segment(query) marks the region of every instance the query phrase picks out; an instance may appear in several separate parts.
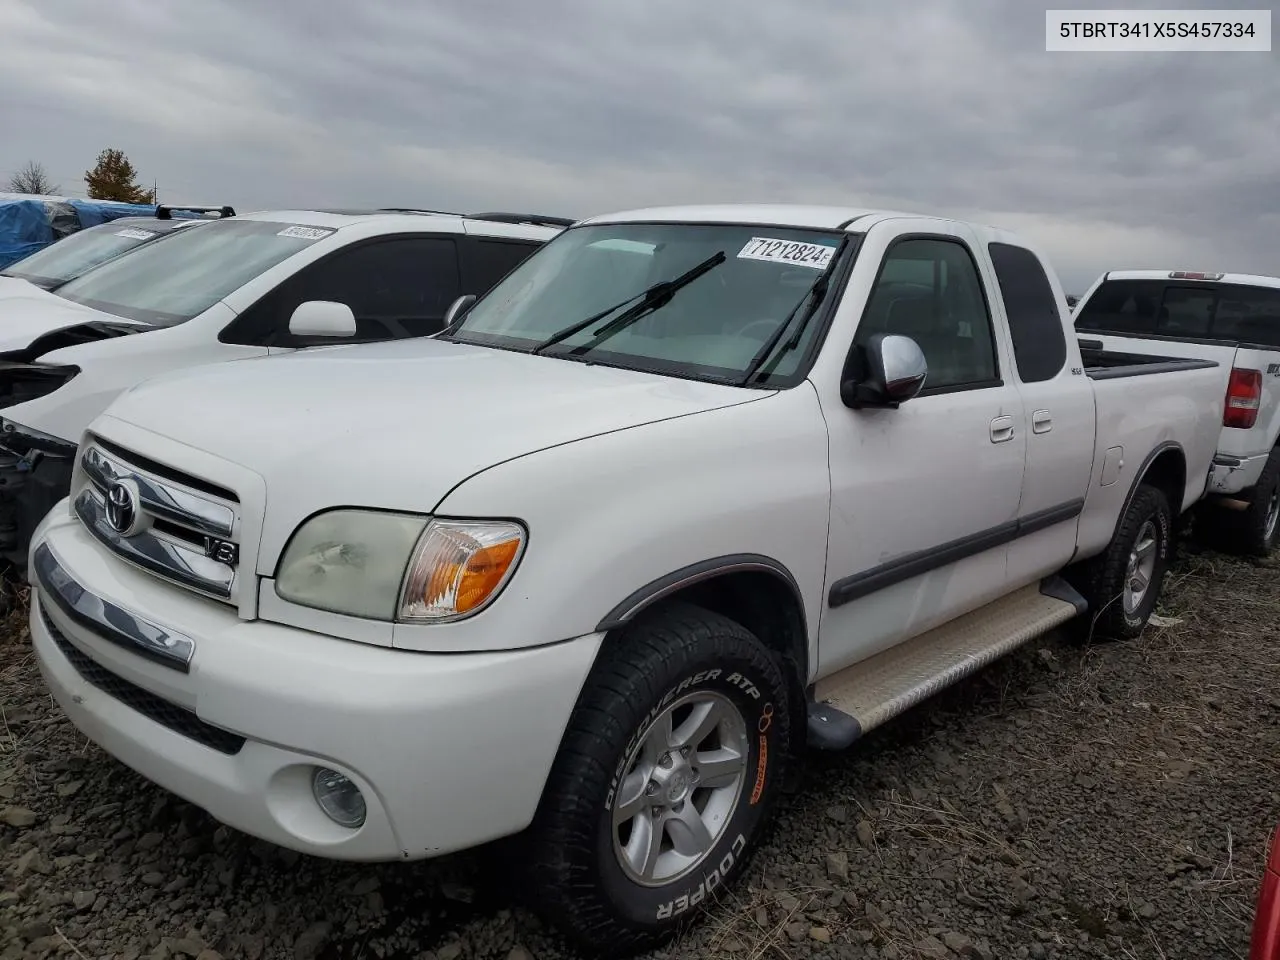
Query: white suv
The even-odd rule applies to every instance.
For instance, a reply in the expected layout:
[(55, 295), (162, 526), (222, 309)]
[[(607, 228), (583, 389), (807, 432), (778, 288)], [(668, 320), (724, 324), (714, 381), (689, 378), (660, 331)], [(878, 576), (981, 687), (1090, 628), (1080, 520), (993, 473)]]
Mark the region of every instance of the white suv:
[(572, 221), (558, 218), (505, 213), (463, 215), (407, 210), (269, 211), (231, 217), (133, 250), (59, 287), (55, 295), (36, 289), (0, 301), (0, 326), (6, 334), (0, 367), (0, 557), (23, 572), (31, 532), (47, 511), (68, 492), (75, 448), (88, 424), (123, 391), (154, 375), (189, 366), (267, 356), (309, 346), (418, 337), (440, 331), (449, 305), (462, 294), (481, 294)]

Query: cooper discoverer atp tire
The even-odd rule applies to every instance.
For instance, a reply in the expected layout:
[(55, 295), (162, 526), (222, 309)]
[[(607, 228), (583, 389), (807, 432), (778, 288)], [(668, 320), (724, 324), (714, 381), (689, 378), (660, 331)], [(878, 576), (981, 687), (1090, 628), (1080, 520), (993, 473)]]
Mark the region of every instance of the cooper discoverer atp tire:
[(586, 949), (618, 956), (653, 946), (681, 928), (709, 900), (738, 876), (776, 802), (790, 742), (788, 687), (777, 658), (758, 638), (733, 620), (689, 604), (673, 604), (608, 638), (573, 711), (527, 841), (533, 905)]

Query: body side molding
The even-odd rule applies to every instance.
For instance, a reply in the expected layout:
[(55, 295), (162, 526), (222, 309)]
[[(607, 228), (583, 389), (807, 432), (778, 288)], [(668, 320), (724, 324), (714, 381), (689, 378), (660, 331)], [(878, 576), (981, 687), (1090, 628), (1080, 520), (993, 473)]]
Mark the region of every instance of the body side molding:
[(1075, 518), (1082, 512), (1085, 500), (1079, 498), (928, 549), (912, 553), (834, 582), (829, 591), (828, 602), (830, 607), (838, 607), (909, 579), (935, 570)]

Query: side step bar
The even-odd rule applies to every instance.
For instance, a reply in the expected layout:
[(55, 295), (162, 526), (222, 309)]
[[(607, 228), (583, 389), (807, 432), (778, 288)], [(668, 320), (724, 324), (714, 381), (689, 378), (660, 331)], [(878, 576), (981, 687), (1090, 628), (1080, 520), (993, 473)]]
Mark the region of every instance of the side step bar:
[(837, 750), (846, 748), (866, 733), (1031, 640), (1087, 611), (1085, 599), (1060, 577), (1055, 576), (1001, 598), (981, 608), (818, 681), (808, 713), (808, 740), (817, 749)]

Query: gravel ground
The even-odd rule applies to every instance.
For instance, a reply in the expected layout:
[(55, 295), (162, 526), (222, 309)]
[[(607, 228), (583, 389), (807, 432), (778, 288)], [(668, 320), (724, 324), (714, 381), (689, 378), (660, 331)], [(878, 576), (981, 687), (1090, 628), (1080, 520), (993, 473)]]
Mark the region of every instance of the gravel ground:
[[(660, 957), (805, 958), (1243, 958), (1267, 833), (1277, 819), (1280, 666), (1272, 652), (1279, 632), (1280, 584), (1273, 563), (1252, 564), (1183, 551), (1168, 583), (1162, 615), (1175, 620), (1128, 644), (1079, 649), (1055, 637), (1032, 645), (875, 733), (849, 754), (801, 760), (780, 820), (742, 884)], [(474, 854), (417, 865), (341, 865), (300, 857), (239, 835), (139, 778), (90, 745), (61, 716), (42, 687), (20, 614), (0, 638), (0, 960), (32, 957), (350, 960), (368, 958), (541, 960), (565, 955), (564, 944), (511, 901)]]

